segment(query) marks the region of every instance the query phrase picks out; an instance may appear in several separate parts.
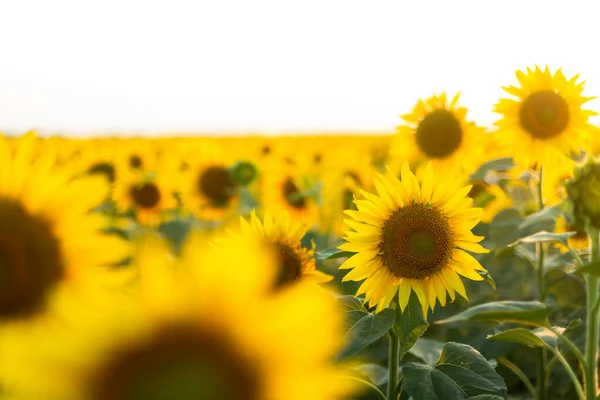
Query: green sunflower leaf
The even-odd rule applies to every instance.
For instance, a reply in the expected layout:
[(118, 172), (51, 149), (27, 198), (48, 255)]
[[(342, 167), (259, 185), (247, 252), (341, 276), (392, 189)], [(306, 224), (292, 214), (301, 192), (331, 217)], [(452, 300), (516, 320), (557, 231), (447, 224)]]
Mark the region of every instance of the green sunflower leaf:
[(490, 172), (507, 171), (515, 166), (514, 162), (512, 157), (504, 157), (489, 161), (481, 165), (470, 177), (470, 181), (477, 181), (484, 180), (489, 171)]
[(593, 262), (584, 265), (581, 267), (575, 269), (570, 273), (578, 275), (587, 274), (588, 274), (596, 276), (600, 276), (600, 262)]
[(402, 358), (413, 346), (423, 334), (429, 325), (429, 324), (423, 314), (422, 308), (418, 299), (415, 293), (411, 292), (408, 305), (403, 312), (398, 312), (398, 316), (396, 320), (396, 329), (400, 345), (400, 358)]
[(393, 326), (396, 319), (396, 311), (390, 308), (387, 308), (379, 313), (366, 313), (361, 310), (351, 309), (345, 312), (345, 319), (347, 331), (342, 340), (342, 349), (338, 354), (338, 359), (345, 359), (359, 352), (385, 335)]
[[(487, 336), (487, 339), (522, 344), (531, 347), (546, 348), (552, 351), (556, 346), (557, 337), (555, 333), (549, 329), (544, 327), (531, 330), (523, 328), (518, 328), (512, 329)], [(556, 329), (565, 330), (562, 328), (554, 328)]]
[(500, 399), (506, 398), (507, 388), (501, 376), (496, 373), (488, 361), (476, 350), (469, 345), (451, 342), (445, 344), (439, 359), (434, 366), (430, 366), (418, 363), (408, 363), (403, 367), (404, 387), (406, 394), (416, 400), (435, 399), (466, 399), (483, 395), (494, 396)]
[(437, 324), (443, 324), (467, 321), (486, 321), (509, 322), (519, 323), (537, 326), (548, 326), (547, 317), (551, 311), (545, 304), (535, 301), (499, 301), (486, 303), (472, 307), (449, 318), (434, 322)]
[(576, 232), (555, 233), (544, 231), (539, 232), (519, 239), (515, 242), (509, 245), (514, 246), (520, 243), (526, 243), (549, 242), (558, 242), (568, 247), (568, 239), (572, 236), (576, 234)]
[(315, 257), (318, 259), (323, 260), (328, 259), (347, 258), (357, 253), (347, 251), (343, 251), (336, 248), (331, 248), (329, 249), (323, 250), (316, 253)]

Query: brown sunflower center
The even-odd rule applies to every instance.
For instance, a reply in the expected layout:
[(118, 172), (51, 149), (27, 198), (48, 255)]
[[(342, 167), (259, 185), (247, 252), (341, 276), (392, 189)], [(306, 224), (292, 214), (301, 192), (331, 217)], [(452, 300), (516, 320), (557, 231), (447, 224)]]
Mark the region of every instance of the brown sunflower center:
[(53, 235), (51, 227), (48, 222), (41, 218), (29, 214), (19, 202), (3, 199), (0, 202), (0, 257), (0, 320), (7, 318), (16, 318), (32, 316), (43, 309), (46, 297), (61, 279), (64, 274), (59, 242)]
[(198, 182), (198, 187), (201, 193), (207, 197), (212, 201), (214, 206), (226, 206), (233, 194), (234, 184), (227, 169), (223, 167), (218, 167), (216, 166), (207, 168), (199, 177)]
[(261, 398), (261, 389), (260, 374), (255, 365), (247, 360), (233, 347), (231, 342), (217, 332), (185, 326), (166, 327), (150, 339), (135, 346), (121, 350), (113, 355), (96, 376), (90, 391), (92, 399), (104, 400), (191, 399), (234, 400), (257, 400)]
[(416, 131), (416, 139), (418, 147), (430, 158), (444, 158), (454, 153), (459, 147), (462, 141), (463, 133), (460, 122), (450, 111), (443, 109), (439, 109), (428, 113), (419, 124)]
[(274, 286), (277, 289), (299, 280), (302, 274), (302, 266), (303, 262), (302, 259), (294, 249), (288, 245), (280, 243), (276, 243), (276, 250), (278, 258), (278, 271)]
[(131, 155), (129, 158), (129, 166), (133, 169), (140, 169), (142, 166), (143, 168), (143, 161), (141, 157), (137, 155)]
[(158, 205), (161, 198), (161, 194), (158, 188), (155, 184), (150, 182), (146, 182), (139, 186), (135, 186), (130, 189), (130, 193), (131, 197), (137, 206), (144, 208), (152, 208)]
[(559, 135), (567, 128), (569, 121), (569, 107), (565, 100), (558, 94), (552, 91), (541, 91), (530, 94), (521, 104), (520, 111), (520, 122), (522, 127), (531, 135), (535, 138), (543, 140), (549, 139)]
[(294, 208), (299, 209), (303, 209), (306, 205), (306, 200), (299, 188), (296, 185), (290, 177), (284, 182), (283, 189), (283, 195), (289, 205)]
[(434, 274), (441, 270), (450, 259), (453, 247), (453, 241), (451, 229), (447, 218), (435, 207), (421, 204), (413, 204), (399, 209), (392, 214), (385, 223), (383, 229), (383, 238), (380, 246), (381, 256), (384, 260), (384, 264), (393, 275), (400, 277), (421, 279)]

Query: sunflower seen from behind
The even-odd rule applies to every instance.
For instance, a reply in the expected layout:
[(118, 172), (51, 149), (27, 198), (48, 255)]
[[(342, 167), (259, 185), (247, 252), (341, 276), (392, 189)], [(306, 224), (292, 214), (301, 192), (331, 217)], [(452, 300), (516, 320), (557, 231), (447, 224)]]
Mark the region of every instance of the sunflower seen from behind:
[(488, 253), (479, 243), (483, 238), (472, 234), (471, 229), (479, 223), (482, 209), (471, 207), (472, 199), (467, 196), (472, 186), (456, 190), (449, 181), (436, 181), (431, 163), (427, 165), (420, 183), (405, 162), (401, 171), (401, 180), (389, 172), (385, 175), (377, 174), (374, 180), (377, 195), (362, 191), (365, 200), (354, 200), (358, 210), (346, 210), (346, 214), (352, 217), (345, 222), (353, 229), (346, 232), (345, 243), (339, 246), (341, 250), (357, 252), (341, 265), (339, 269), (352, 269), (342, 280), (364, 281), (357, 291), (356, 296), (365, 294), (365, 301), (378, 312), (386, 308), (398, 293), (400, 307), (402, 311), (406, 308), (410, 295), (414, 290), (426, 316), (428, 308), (433, 311), (437, 300), (445, 307), (447, 294), (453, 302), (457, 293), (467, 300), (465, 288), (459, 276), (479, 281), (484, 279), (477, 271), (486, 271), (473, 256), (466, 252)]
[(568, 80), (559, 68), (553, 75), (547, 67), (543, 70), (536, 66), (534, 70), (527, 68), (525, 72), (518, 70), (516, 74), (519, 86), (502, 87), (505, 91), (515, 97), (501, 99), (493, 110), (503, 116), (495, 124), (498, 128), (496, 137), (518, 164), (525, 168), (545, 166), (555, 166), (570, 162), (570, 157), (588, 149), (591, 144), (590, 137), (593, 127), (588, 123), (588, 118), (598, 114), (593, 111), (584, 109), (583, 105), (595, 97), (586, 97), (582, 95), (584, 82), (578, 82), (579, 74)]
[(484, 159), (485, 138), (484, 129), (467, 120), (467, 108), (458, 105), (460, 93), (456, 94), (452, 99), (447, 99), (446, 92), (423, 100), (419, 100), (410, 114), (403, 115), (404, 124), (397, 128), (397, 134), (393, 137), (391, 155), (402, 162), (408, 161), (412, 164), (419, 162), (432, 162), (436, 171), (466, 176), (470, 173), (474, 172)]

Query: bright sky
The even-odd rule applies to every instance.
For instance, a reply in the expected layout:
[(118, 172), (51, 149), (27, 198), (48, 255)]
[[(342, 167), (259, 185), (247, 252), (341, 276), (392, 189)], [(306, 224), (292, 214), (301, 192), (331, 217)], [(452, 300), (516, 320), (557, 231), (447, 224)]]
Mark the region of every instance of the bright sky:
[[(506, 0), (502, 1), (344, 0), (240, 0), (166, 1), (0, 0), (0, 132), (19, 133), (33, 128), (42, 134), (90, 135), (122, 132), (164, 134), (172, 132), (271, 133), (310, 131), (393, 131), (400, 121), (398, 115), (409, 112), (417, 99), (442, 91), (462, 91), (462, 104), (469, 108), (469, 116), (483, 125), (491, 124), (497, 117), (490, 109), (502, 93), (500, 86), (516, 83), (514, 69), (548, 64), (553, 70), (561, 66), (567, 77), (578, 72), (587, 81), (585, 95), (600, 95), (600, 32), (598, 27), (600, 3), (593, 1)], [(600, 101), (594, 100), (589, 106), (600, 111)]]

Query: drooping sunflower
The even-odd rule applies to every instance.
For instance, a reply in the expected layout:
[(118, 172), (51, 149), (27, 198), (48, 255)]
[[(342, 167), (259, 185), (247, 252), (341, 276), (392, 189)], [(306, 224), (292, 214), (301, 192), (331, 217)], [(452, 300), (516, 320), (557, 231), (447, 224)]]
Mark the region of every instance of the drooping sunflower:
[(579, 74), (568, 80), (559, 68), (553, 75), (547, 67), (543, 70), (536, 66), (534, 71), (527, 67), (526, 73), (518, 69), (516, 76), (520, 86), (510, 86), (502, 88), (517, 99), (501, 99), (493, 110), (502, 115), (502, 119), (494, 123), (498, 128), (497, 138), (505, 148), (509, 149), (516, 163), (526, 168), (546, 166), (554, 166), (570, 162), (570, 157), (588, 149), (590, 145), (590, 134), (593, 128), (588, 122), (589, 117), (598, 113), (582, 108), (585, 103), (595, 97), (583, 97), (583, 82), (577, 83)]
[(306, 233), (307, 226), (299, 221), (291, 221), (289, 215), (284, 212), (274, 218), (266, 211), (262, 221), (257, 217), (256, 212), (252, 210), (249, 222), (244, 217), (240, 217), (241, 231), (228, 230), (231, 238), (226, 238), (216, 241), (221, 242), (243, 237), (257, 239), (262, 245), (272, 248), (276, 256), (278, 272), (274, 279), (273, 286), (276, 290), (299, 281), (311, 281), (317, 283), (322, 283), (330, 281), (332, 277), (316, 269), (316, 265), (314, 257), (314, 248), (307, 248), (302, 245), (301, 241)]
[[(342, 399), (349, 389), (338, 377), (341, 369), (330, 362), (341, 337), (340, 313), (331, 297), (308, 286), (298, 285), (272, 296), (263, 296), (268, 280), (264, 276), (275, 272), (270, 252), (251, 241), (235, 242), (236, 251), (216, 252), (207, 249), (204, 237), (194, 235), (186, 245), (183, 258), (178, 262), (169, 254), (165, 243), (147, 238), (141, 245), (135, 263), (140, 272), (136, 293), (129, 299), (120, 295), (97, 302), (72, 298), (71, 314), (66, 314), (70, 330), (54, 326), (44, 332), (45, 336), (27, 346), (8, 350), (3, 355), (12, 365), (3, 365), (6, 388), (17, 398), (66, 398), (95, 400), (196, 399), (250, 400), (305, 399), (327, 400)], [(36, 377), (36, 385), (31, 384), (32, 377)]]
[(443, 93), (424, 100), (419, 100), (411, 113), (401, 117), (406, 123), (397, 128), (397, 133), (393, 139), (391, 154), (402, 162), (408, 161), (412, 164), (423, 161), (431, 161), (438, 172), (466, 175), (474, 172), (484, 159), (485, 139), (484, 128), (478, 127), (475, 123), (467, 121), (467, 108), (458, 105), (459, 92), (448, 103), (447, 94)]
[(9, 150), (4, 139), (0, 136), (0, 159), (2, 163), (0, 170), (0, 330), (7, 320), (25, 320), (43, 313), (47, 307), (47, 301), (60, 287), (72, 285), (80, 287), (99, 286), (109, 282), (117, 273), (110, 268), (127, 257), (128, 249), (127, 244), (115, 236), (102, 233), (107, 226), (105, 218), (98, 214), (90, 214), (90, 210), (101, 203), (109, 190), (105, 179), (90, 177), (72, 180), (73, 171), (67, 168), (56, 168), (55, 156), (50, 149), (39, 155), (34, 155), (35, 139), (34, 135), (26, 135), (17, 141), (14, 153)]
[(352, 218), (346, 221), (353, 231), (348, 231), (344, 238), (347, 242), (338, 247), (343, 250), (357, 253), (341, 264), (340, 269), (352, 269), (342, 280), (365, 281), (358, 290), (356, 295), (365, 294), (365, 302), (369, 301), (369, 306), (377, 306), (377, 312), (387, 307), (398, 292), (400, 306), (403, 311), (408, 303), (412, 290), (416, 293), (426, 315), (429, 308), (433, 310), (437, 299), (445, 307), (447, 293), (453, 301), (456, 292), (466, 299), (467, 295), (459, 275), (475, 280), (483, 280), (478, 271), (485, 271), (476, 259), (465, 251), (484, 253), (489, 252), (478, 243), (484, 238), (472, 235), (471, 230), (480, 220), (482, 209), (471, 207), (472, 199), (467, 196), (471, 186), (456, 190), (449, 181), (436, 181), (431, 163), (425, 168), (421, 185), (406, 162), (401, 169), (401, 180), (391, 173), (376, 175), (374, 182), (378, 195), (364, 192), (365, 200), (355, 200), (358, 210), (346, 210), (346, 214)]

